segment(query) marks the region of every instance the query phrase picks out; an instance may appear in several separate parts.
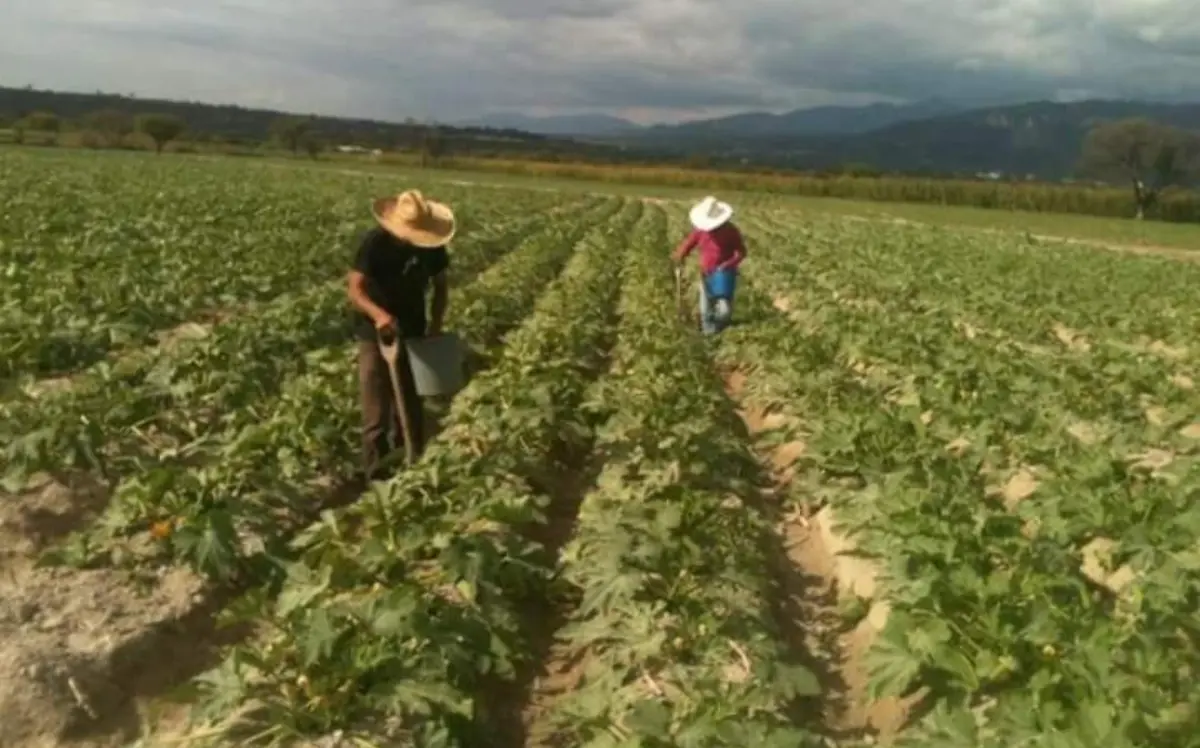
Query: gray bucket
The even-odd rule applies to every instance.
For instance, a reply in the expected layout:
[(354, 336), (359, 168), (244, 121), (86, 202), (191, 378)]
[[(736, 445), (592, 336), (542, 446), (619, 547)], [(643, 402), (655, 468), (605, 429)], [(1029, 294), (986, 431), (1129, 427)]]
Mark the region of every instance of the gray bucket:
[(426, 397), (456, 394), (464, 385), (465, 346), (460, 338), (452, 333), (435, 336), (406, 339), (406, 346), (416, 389), (419, 396)]

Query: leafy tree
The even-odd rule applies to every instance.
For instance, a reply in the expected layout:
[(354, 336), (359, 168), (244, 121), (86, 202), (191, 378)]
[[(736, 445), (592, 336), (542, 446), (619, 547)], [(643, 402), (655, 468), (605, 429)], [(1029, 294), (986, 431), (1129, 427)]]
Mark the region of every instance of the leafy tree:
[(448, 151), (446, 140), (437, 126), (431, 125), (422, 129), (419, 146), (421, 157), (421, 166), (425, 167), (440, 160)]
[(273, 136), (288, 147), (295, 156), (303, 143), (304, 138), (312, 128), (309, 118), (289, 115), (275, 119), (270, 128)]
[(316, 160), (324, 148), (324, 143), (317, 133), (307, 132), (300, 138), (300, 145), (311, 158)]
[(84, 127), (102, 137), (108, 145), (119, 145), (124, 138), (133, 131), (134, 125), (131, 117), (125, 112), (114, 109), (102, 109), (87, 114), (81, 119)]
[(59, 132), (62, 125), (60, 118), (55, 114), (51, 112), (38, 111), (28, 114), (20, 121), (19, 126), (24, 130), (42, 132)]
[(876, 177), (881, 176), (881, 171), (877, 168), (867, 163), (855, 162), (851, 162), (842, 165), (840, 169), (840, 173), (852, 177)]
[(165, 145), (179, 137), (186, 129), (186, 123), (179, 117), (174, 115), (149, 113), (137, 116), (137, 130), (151, 138), (155, 144), (157, 153), (161, 154)]
[(60, 132), (62, 125), (62, 121), (55, 113), (42, 111), (34, 111), (20, 118), (12, 125), (13, 139), (16, 144), (23, 144), (27, 142), (27, 134), (32, 132), (52, 134)]
[(1200, 134), (1140, 118), (1101, 123), (1090, 130), (1084, 139), (1080, 161), (1080, 171), (1103, 178), (1120, 177), (1132, 181), (1137, 220), (1143, 219), (1146, 213), (1156, 202), (1162, 190), (1172, 186), (1183, 185), (1200, 169)]

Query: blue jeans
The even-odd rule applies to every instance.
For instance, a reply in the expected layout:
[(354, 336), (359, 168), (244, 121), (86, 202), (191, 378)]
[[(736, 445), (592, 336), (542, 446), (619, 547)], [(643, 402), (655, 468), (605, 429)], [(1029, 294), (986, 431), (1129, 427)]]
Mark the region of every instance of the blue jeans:
[(714, 298), (710, 296), (706, 277), (702, 276), (700, 285), (699, 308), (702, 332), (706, 334), (716, 334), (728, 327), (732, 319), (733, 303), (732, 294), (725, 298)]

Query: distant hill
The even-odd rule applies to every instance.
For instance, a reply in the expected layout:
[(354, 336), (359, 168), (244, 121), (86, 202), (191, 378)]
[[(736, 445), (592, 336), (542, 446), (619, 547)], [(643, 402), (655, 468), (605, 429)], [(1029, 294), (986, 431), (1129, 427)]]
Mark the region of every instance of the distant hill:
[[(1094, 124), (1107, 120), (1142, 117), (1187, 129), (1200, 130), (1200, 105), (1096, 100), (1067, 103), (1043, 102), (973, 108), (964, 103), (933, 100), (905, 105), (877, 104), (860, 107), (822, 107), (779, 114), (751, 113), (687, 123), (643, 128), (616, 117), (597, 115), (540, 118), (517, 115), (494, 115), (453, 127), (438, 127), (449, 153), (609, 161), (668, 161), (700, 155), (717, 164), (745, 163), (797, 169), (838, 169), (851, 164), (889, 172), (923, 172), (942, 175), (987, 172), (1057, 179), (1073, 174), (1084, 136)], [(226, 105), (142, 99), (109, 94), (64, 93), (0, 87), (0, 120), (10, 121), (33, 111), (51, 111), (71, 121), (103, 108), (131, 113), (160, 112), (182, 116), (192, 133), (255, 144), (267, 139), (280, 112)], [(409, 148), (419, 145), (429, 128), (416, 122), (392, 123), (350, 118), (312, 117), (313, 126), (325, 141), (383, 148)], [(527, 127), (556, 132), (530, 133)]]
[(586, 137), (619, 135), (635, 132), (641, 129), (639, 125), (618, 117), (600, 114), (541, 116), (533, 116), (507, 112), (487, 114), (481, 117), (453, 123), (463, 127), (488, 128), (516, 130), (547, 136), (569, 136)]
[(902, 122), (962, 111), (970, 106), (941, 100), (931, 100), (912, 104), (879, 103), (862, 106), (828, 106), (800, 109), (785, 113), (749, 112), (716, 118), (695, 120), (682, 123), (642, 126), (621, 118), (602, 114), (547, 116), (533, 116), (516, 113), (494, 113), (454, 123), (466, 127), (485, 127), (517, 130), (549, 136), (600, 138), (632, 146), (666, 144), (678, 148), (709, 147), (729, 138), (778, 137), (861, 133)]
[[(185, 120), (191, 132), (234, 142), (259, 143), (269, 138), (272, 124), (285, 113), (276, 111), (206, 103), (137, 98), (105, 93), (83, 93), (44, 91), (30, 88), (0, 87), (0, 120), (13, 121), (33, 111), (51, 112), (67, 120), (77, 121), (91, 112), (108, 109), (134, 114), (151, 112), (177, 115)], [(477, 127), (452, 127), (439, 125), (438, 129), (453, 151), (477, 155), (523, 153), (574, 155), (612, 155), (615, 149), (582, 144), (570, 140), (510, 129), (488, 129)], [(352, 144), (366, 147), (393, 148), (415, 147), (429, 128), (417, 122), (385, 122), (356, 118), (313, 116), (311, 120), (314, 131), (331, 144)]]
[(886, 171), (924, 171), (942, 173), (1000, 172), (1006, 174), (1032, 174), (1046, 178), (1060, 178), (1073, 174), (1086, 133), (1099, 122), (1135, 117), (1141, 117), (1186, 129), (1200, 130), (1200, 104), (1167, 104), (1130, 101), (1095, 100), (1069, 103), (1039, 102), (974, 110), (902, 123), (860, 134), (776, 140), (758, 145), (759, 157), (769, 154), (772, 160), (818, 168), (847, 164), (867, 164)]
[(992, 172), (1057, 179), (1072, 175), (1086, 133), (1098, 122), (1139, 116), (1186, 129), (1200, 130), (1200, 104), (1170, 104), (1133, 101), (1092, 100), (1068, 103), (1038, 102), (974, 108), (962, 103), (931, 101), (908, 105), (875, 104), (863, 107), (823, 107), (778, 115), (751, 113), (672, 126), (657, 126), (607, 141), (631, 147), (641, 146), (679, 155), (701, 154), (720, 162), (744, 162), (803, 169), (830, 169), (853, 165), (884, 171), (968, 174)]
[(899, 123), (963, 111), (968, 105), (939, 100), (931, 100), (910, 104), (879, 103), (861, 106), (826, 106), (795, 110), (781, 114), (754, 112), (672, 125), (657, 125), (630, 133), (627, 142), (632, 143), (674, 144), (680, 146), (717, 146), (724, 140), (741, 140), (749, 138), (782, 138), (837, 134), (841, 135), (867, 132)]

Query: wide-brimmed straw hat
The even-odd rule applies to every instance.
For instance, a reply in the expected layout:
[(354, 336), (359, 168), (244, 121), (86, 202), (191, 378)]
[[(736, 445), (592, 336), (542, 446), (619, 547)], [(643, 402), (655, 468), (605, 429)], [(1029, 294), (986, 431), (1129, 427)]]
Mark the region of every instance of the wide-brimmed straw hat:
[(448, 205), (426, 199), (419, 190), (408, 190), (400, 194), (375, 200), (372, 207), (373, 215), (380, 226), (394, 236), (417, 247), (429, 249), (441, 247), (448, 243), (456, 232), (456, 222), (453, 212)]
[(693, 207), (689, 213), (689, 219), (694, 227), (702, 231), (710, 231), (717, 228), (727, 222), (733, 216), (733, 208), (727, 203), (718, 200), (712, 196), (707, 196)]

